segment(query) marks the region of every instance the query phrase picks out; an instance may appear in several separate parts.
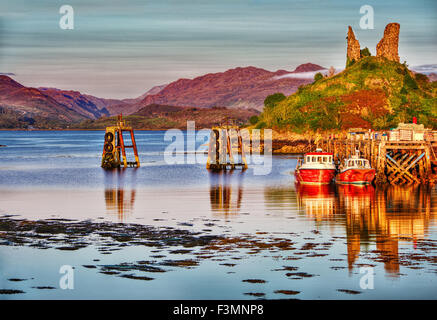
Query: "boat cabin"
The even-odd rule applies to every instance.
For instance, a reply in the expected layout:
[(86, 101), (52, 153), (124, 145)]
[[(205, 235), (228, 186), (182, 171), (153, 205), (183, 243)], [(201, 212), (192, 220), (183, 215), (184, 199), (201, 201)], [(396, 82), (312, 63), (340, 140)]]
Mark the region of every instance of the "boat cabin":
[(345, 162), (345, 167), (350, 168), (371, 168), (369, 161), (366, 159), (358, 158), (354, 158), (356, 159), (346, 159)]
[(305, 156), (305, 163), (332, 163), (333, 161), (333, 157), (332, 153), (328, 153), (316, 152), (314, 153), (307, 153)]

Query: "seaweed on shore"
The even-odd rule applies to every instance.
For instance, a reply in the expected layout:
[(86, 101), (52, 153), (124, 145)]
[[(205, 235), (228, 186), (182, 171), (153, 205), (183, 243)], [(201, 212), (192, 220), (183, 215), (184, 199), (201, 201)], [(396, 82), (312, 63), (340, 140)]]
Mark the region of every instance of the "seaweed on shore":
[[(54, 219), (33, 221), (20, 219), (11, 219), (4, 216), (0, 218), (0, 239), (2, 245), (24, 245), (31, 246), (43, 249), (50, 248), (55, 248), (59, 250), (79, 250), (97, 242), (100, 250), (104, 252), (118, 250), (127, 243), (130, 245), (140, 245), (152, 247), (179, 246), (188, 248), (207, 245), (222, 237), (214, 235), (206, 235), (186, 230), (180, 230), (171, 228), (148, 226), (136, 224), (129, 224), (102, 222), (98, 223), (87, 221), (74, 221), (62, 219)], [(185, 249), (179, 249), (173, 253), (185, 253), (190, 251)]]
[(345, 294), (350, 294), (355, 295), (360, 294), (363, 292), (347, 289), (337, 289), (338, 292), (347, 293)]
[(25, 292), (21, 290), (9, 289), (0, 289), (0, 295), (18, 294), (26, 293)]
[(292, 295), (296, 295), (300, 293), (300, 291), (288, 290), (277, 290), (273, 292), (277, 294)]
[(253, 283), (264, 283), (268, 282), (266, 280), (258, 279), (245, 279), (247, 280), (242, 280), (242, 282)]

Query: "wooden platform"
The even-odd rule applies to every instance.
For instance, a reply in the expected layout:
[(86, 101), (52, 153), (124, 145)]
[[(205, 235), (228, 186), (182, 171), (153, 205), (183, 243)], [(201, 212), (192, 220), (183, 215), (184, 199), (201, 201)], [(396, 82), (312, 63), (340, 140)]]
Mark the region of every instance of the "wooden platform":
[(361, 157), (368, 159), (373, 167), (377, 170), (376, 183), (381, 184), (387, 183), (394, 184), (434, 184), (437, 180), (437, 160), (436, 156), (437, 152), (437, 142), (420, 140), (422, 141), (388, 141), (381, 135), (381, 139), (368, 139), (356, 140), (344, 138), (338, 139), (330, 137), (326, 137), (318, 140), (312, 146), (314, 150), (319, 147), (328, 152), (333, 152), (335, 160), (337, 164), (359, 151)]

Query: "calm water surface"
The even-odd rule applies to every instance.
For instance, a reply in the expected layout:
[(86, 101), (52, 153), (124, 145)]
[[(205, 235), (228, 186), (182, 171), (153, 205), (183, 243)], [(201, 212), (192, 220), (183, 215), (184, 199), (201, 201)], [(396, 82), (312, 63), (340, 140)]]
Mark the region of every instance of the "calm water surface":
[[(12, 220), (20, 220), (20, 226), (32, 221), (70, 219), (74, 221), (56, 222), (105, 224), (121, 235), (119, 223), (123, 223), (125, 228), (132, 225), (152, 226), (154, 230), (186, 230), (200, 237), (206, 235), (218, 237), (210, 243), (189, 246), (172, 242), (167, 245), (144, 245), (128, 240), (103, 240), (94, 233), (73, 239), (84, 243), (74, 250), (62, 250), (60, 234), (46, 234), (35, 240), (34, 233), (20, 234), (21, 239), (32, 239), (24, 243), (10, 238), (14, 230), (0, 230), (0, 290), (20, 290), (18, 294), (0, 294), (0, 299), (52, 298), (57, 299), (117, 298), (122, 299), (269, 299), (288, 298), (311, 299), (437, 299), (437, 193), (435, 188), (417, 187), (375, 189), (371, 187), (296, 187), (292, 173), (297, 159), (291, 156), (274, 156), (272, 173), (265, 176), (255, 176), (252, 169), (224, 174), (212, 174), (205, 169), (205, 163), (168, 165), (164, 160), (164, 151), (169, 142), (164, 141), (164, 132), (137, 131), (136, 137), (141, 163), (141, 168), (106, 172), (100, 168), (103, 132), (42, 132), (0, 131), (0, 144), (8, 146), (0, 149), (0, 215), (5, 223)], [(59, 267), (70, 264), (75, 269), (74, 290), (59, 289)], [(370, 269), (374, 274), (374, 289), (361, 289), (360, 280)], [(156, 266), (147, 270), (138, 266)]]

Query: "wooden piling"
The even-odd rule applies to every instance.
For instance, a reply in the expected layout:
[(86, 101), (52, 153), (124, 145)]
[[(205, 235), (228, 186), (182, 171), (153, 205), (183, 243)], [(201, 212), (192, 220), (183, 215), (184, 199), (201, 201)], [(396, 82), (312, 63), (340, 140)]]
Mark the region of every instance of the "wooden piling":
[[(214, 127), (211, 132), (209, 144), (207, 164), (205, 168), (213, 170), (226, 170), (229, 168), (232, 170), (238, 167), (242, 169), (247, 169), (247, 165), (241, 132), (238, 127), (224, 126), (226, 127)], [(237, 146), (233, 145), (236, 141)]]
[[(123, 168), (132, 167), (140, 167), (140, 163), (135, 139), (133, 129), (132, 127), (126, 125), (122, 118), (121, 113), (118, 118), (117, 126), (106, 127), (105, 139), (102, 156), (102, 162), (101, 164), (102, 168), (108, 169), (119, 168), (123, 162)], [(132, 148), (134, 153), (135, 161), (127, 161), (126, 152), (126, 148)], [(132, 145), (125, 145), (124, 137), (123, 136), (123, 132), (130, 132), (131, 141)]]

